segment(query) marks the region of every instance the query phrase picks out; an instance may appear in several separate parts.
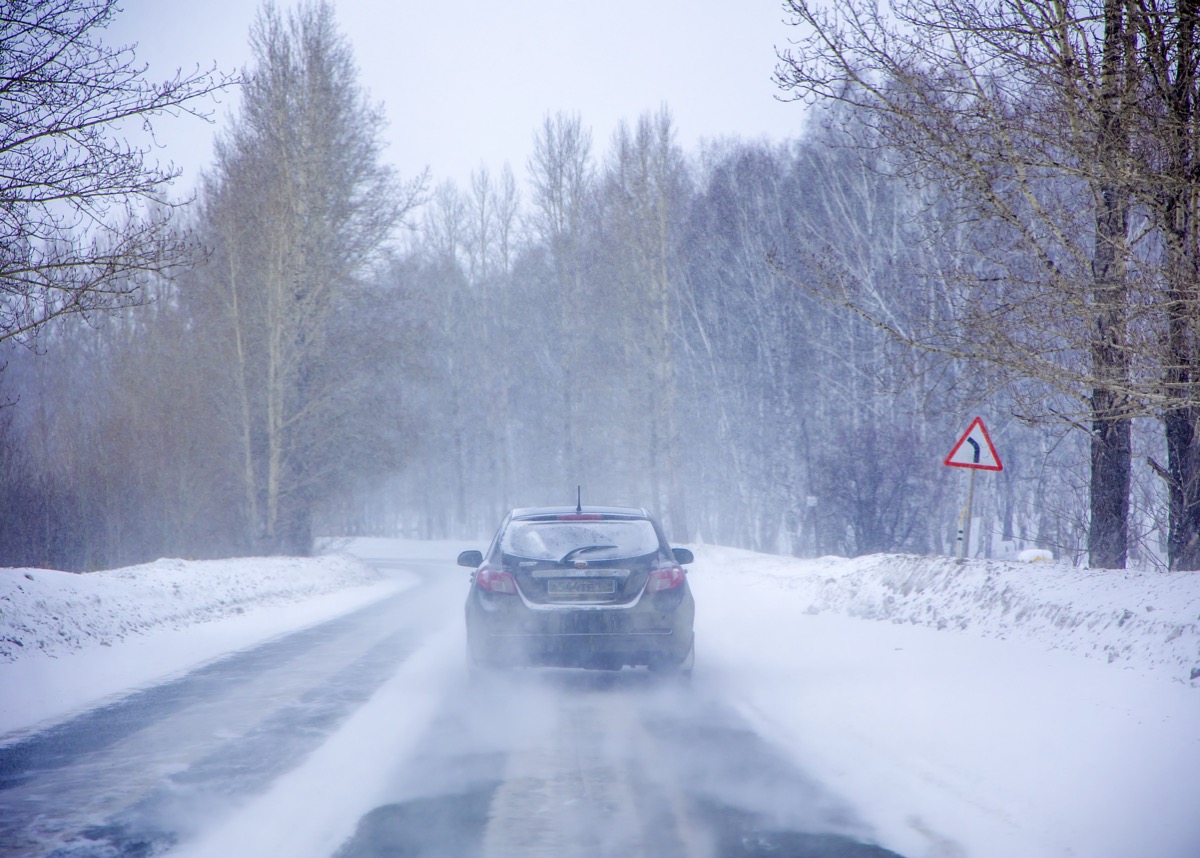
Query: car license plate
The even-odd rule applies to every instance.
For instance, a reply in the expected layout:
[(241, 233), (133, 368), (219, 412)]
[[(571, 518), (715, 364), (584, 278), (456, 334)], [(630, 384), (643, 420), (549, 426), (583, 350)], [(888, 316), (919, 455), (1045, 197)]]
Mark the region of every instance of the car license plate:
[(567, 578), (565, 579), (551, 579), (547, 581), (547, 594), (552, 595), (599, 595), (615, 593), (615, 580), (611, 578)]

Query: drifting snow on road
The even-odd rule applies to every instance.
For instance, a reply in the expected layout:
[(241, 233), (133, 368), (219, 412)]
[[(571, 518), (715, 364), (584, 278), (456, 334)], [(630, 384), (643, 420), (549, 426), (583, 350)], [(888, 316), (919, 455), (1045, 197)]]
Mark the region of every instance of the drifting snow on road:
[[(1057, 567), (893, 557), (806, 561), (700, 546), (690, 576), (697, 603), (697, 666), (692, 684), (664, 682), (643, 671), (525, 670), (468, 680), (461, 618), (466, 574), (450, 564), (462, 545), (359, 541), (353, 547), (384, 573), (349, 572), (345, 560), (324, 559), (340, 586), (315, 583), (316, 599), (269, 585), (271, 607), (255, 608), (253, 572), (236, 562), (237, 600), (223, 593), (222, 572), (208, 566), (210, 593), (181, 585), (178, 599), (144, 599), (114, 599), (123, 615), (94, 620), (108, 646), (88, 645), (87, 628), (74, 629), (55, 655), (19, 653), (0, 668), (0, 855), (363, 856), (778, 856), (1111, 856), (1141, 854), (1178, 858), (1200, 854), (1200, 826), (1191, 810), (1200, 788), (1200, 689), (1194, 681), (1200, 577), (1081, 572)], [(0, 638), (47, 627), (66, 599), (32, 598), (25, 573), (68, 588), (82, 583), (31, 570), (0, 570)], [(154, 563), (154, 593), (174, 591), (170, 576), (188, 576), (188, 563)], [(46, 701), (83, 667), (91, 678), (68, 704)], [(169, 630), (151, 614), (167, 608), (209, 620)], [(153, 671), (145, 665), (148, 640), (158, 642)], [(112, 640), (113, 625), (134, 630)]]
[(745, 858), (783, 854), (881, 858), (894, 854), (869, 843), (869, 832), (848, 807), (783, 759), (723, 705), (692, 686), (631, 669), (612, 674), (546, 669), (487, 678), (453, 689), (418, 755), (397, 770), (384, 801), (362, 819), (354, 835), (337, 853), (338, 858), (374, 858), (378, 856), (479, 856), (483, 858), (581, 858), (593, 856), (644, 856), (658, 858)]
[(644, 670), (604, 673), (557, 670), (516, 672), (469, 681), (463, 665), (459, 577), (413, 563), (424, 584), (329, 621), (234, 654), (12, 743), (0, 751), (0, 837), (5, 854), (28, 855), (329, 856), (590, 856), (732, 856), (769, 854), (789, 838), (809, 838), (832, 855), (890, 855), (858, 841), (867, 832), (848, 809), (780, 760), (726, 708), (682, 682), (670, 683)]

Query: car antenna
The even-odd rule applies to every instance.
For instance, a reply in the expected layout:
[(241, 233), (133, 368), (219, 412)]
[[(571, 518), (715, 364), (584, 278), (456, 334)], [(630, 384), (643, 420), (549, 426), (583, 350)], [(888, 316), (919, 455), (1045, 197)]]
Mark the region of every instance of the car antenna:
[(582, 514), (581, 497), (581, 485), (577, 485), (577, 503), (576, 514)]

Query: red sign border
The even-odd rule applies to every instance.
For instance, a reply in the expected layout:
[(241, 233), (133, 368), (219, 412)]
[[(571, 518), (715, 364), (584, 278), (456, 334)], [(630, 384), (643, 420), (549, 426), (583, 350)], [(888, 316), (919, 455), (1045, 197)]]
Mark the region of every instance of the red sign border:
[[(1003, 465), (982, 419), (977, 415), (945, 458), (943, 464), (947, 466), (999, 472), (1003, 470)], [(989, 451), (996, 464), (994, 466), (981, 464), (957, 462), (950, 461), (959, 451), (978, 424)]]

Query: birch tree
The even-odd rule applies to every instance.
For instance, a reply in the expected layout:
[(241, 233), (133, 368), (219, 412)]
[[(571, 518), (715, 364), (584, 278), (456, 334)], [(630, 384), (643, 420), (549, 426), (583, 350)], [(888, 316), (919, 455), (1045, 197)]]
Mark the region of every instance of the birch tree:
[(682, 482), (678, 353), (682, 342), (679, 321), (678, 255), (690, 192), (689, 178), (669, 111), (664, 107), (655, 114), (643, 114), (632, 128), (623, 122), (614, 136), (611, 158), (604, 179), (606, 199), (605, 219), (610, 221), (615, 243), (609, 248), (622, 289), (609, 311), (608, 326), (616, 322), (626, 354), (624, 392), (633, 399), (625, 408), (654, 417), (629, 428), (640, 430), (633, 447), (644, 451), (645, 459), (638, 470), (651, 476), (650, 497), (661, 506), (676, 539), (688, 540), (687, 495)]
[(579, 479), (582, 466), (579, 441), (580, 392), (575, 375), (580, 362), (577, 334), (585, 323), (580, 311), (584, 275), (583, 234), (587, 209), (594, 180), (591, 153), (591, 132), (583, 126), (580, 117), (559, 113), (546, 118), (535, 136), (533, 151), (528, 164), (531, 188), (531, 223), (533, 232), (542, 240), (551, 257), (556, 285), (556, 298), (559, 310), (558, 355), (562, 375), (560, 415), (562, 431), (561, 462), (565, 486)]
[(336, 27), (330, 3), (304, 3), (284, 17), (271, 3), (262, 7), (250, 33), (255, 66), (246, 83), (241, 113), (217, 147), (216, 166), (206, 186), (206, 215), (219, 252), (210, 269), (220, 315), (209, 320), (228, 349), (222, 357), (237, 407), (232, 414), (240, 438), (246, 518), (252, 539), (261, 551), (308, 552), (313, 510), (320, 493), (335, 485), (346, 465), (333, 432), (348, 407), (336, 368), (341, 345), (333, 338), (337, 313), (349, 312), (348, 295), (423, 191), (423, 177), (402, 185), (379, 160), (382, 117), (359, 89), (351, 49)]
[(775, 272), (769, 263), (771, 250), (792, 240), (795, 210), (806, 202), (806, 191), (795, 179), (790, 151), (753, 144), (726, 144), (709, 151), (704, 159), (699, 191), (691, 205), (682, 255), (685, 266), (681, 304), (687, 332), (681, 352), (687, 355), (693, 395), (704, 406), (694, 413), (688, 448), (703, 446), (704, 452), (694, 461), (704, 489), (716, 489), (706, 505), (715, 507), (706, 517), (697, 509), (699, 521), (720, 538), (744, 541), (756, 548), (775, 551), (780, 542), (778, 529), (792, 504), (807, 497), (813, 435), (795, 409), (801, 403), (824, 404), (806, 394), (811, 373), (793, 373), (797, 366), (812, 370), (808, 321), (800, 306), (802, 295)]
[(511, 490), (512, 454), (508, 428), (510, 417), (509, 393), (513, 378), (513, 361), (508, 348), (512, 323), (510, 306), (511, 278), (519, 198), (512, 170), (506, 167), (496, 181), (485, 167), (472, 173), (469, 205), (471, 221), (469, 258), (474, 301), (478, 351), (482, 358), (479, 374), (481, 405), (492, 434), (488, 440), (484, 490), (493, 508), (508, 508)]

